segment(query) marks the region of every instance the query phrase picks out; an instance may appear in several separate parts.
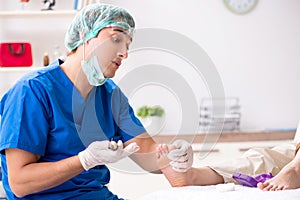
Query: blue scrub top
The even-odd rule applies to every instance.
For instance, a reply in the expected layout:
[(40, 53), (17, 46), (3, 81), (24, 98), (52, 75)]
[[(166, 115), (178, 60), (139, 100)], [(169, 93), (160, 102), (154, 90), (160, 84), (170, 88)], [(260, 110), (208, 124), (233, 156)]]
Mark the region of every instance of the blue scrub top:
[[(2, 176), (4, 188), (9, 199), (19, 199), (12, 192), (8, 183), (5, 149), (10, 148), (18, 148), (41, 156), (39, 162), (55, 162), (76, 155), (87, 147), (92, 142), (96, 140), (108, 140), (112, 139), (116, 141), (120, 139), (125, 142), (146, 131), (135, 116), (133, 110), (129, 104), (127, 99), (120, 89), (112, 80), (108, 79), (104, 85), (93, 88), (86, 100), (84, 100), (78, 91), (59, 66), (60, 61), (57, 61), (50, 66), (44, 69), (34, 72), (28, 74), (19, 80), (3, 97), (0, 103), (0, 115), (2, 115), (0, 122), (0, 146), (1, 156)], [(37, 193), (29, 195), (20, 199), (118, 199), (118, 197), (110, 192), (105, 186), (110, 181), (110, 174), (108, 169), (105, 165), (101, 165), (84, 172), (56, 187)]]

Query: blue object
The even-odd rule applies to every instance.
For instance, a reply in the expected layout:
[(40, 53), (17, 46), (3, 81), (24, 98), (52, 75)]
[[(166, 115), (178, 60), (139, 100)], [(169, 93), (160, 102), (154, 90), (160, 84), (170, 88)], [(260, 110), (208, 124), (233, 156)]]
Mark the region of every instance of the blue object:
[(267, 180), (273, 177), (273, 175), (271, 173), (267, 174), (262, 174), (255, 177), (252, 177), (248, 175), (235, 172), (233, 175), (233, 179), (234, 179), (240, 183), (241, 185), (249, 187), (257, 187), (257, 185), (259, 182), (263, 183)]
[[(94, 87), (90, 93), (88, 99), (84, 100), (68, 78), (61, 69), (57, 61), (51, 66), (46, 68), (29, 74), (18, 81), (4, 96), (0, 103), (0, 115), (2, 115), (0, 127), (0, 141), (1, 161), (3, 177), (3, 185), (9, 199), (18, 199), (13, 194), (8, 184), (6, 158), (3, 151), (8, 148), (18, 148), (41, 156), (39, 162), (52, 162), (61, 160), (76, 155), (92, 142), (96, 140), (119, 139), (125, 142), (146, 131), (135, 116), (132, 109), (129, 104), (127, 99), (118, 87), (109, 78), (104, 85), (98, 87)], [(75, 177), (56, 187), (34, 194), (27, 196), (21, 199), (60, 199), (63, 197), (66, 199), (96, 199), (117, 199), (117, 196), (111, 193), (105, 186), (110, 180), (110, 173), (106, 165), (102, 165), (81, 173)]]

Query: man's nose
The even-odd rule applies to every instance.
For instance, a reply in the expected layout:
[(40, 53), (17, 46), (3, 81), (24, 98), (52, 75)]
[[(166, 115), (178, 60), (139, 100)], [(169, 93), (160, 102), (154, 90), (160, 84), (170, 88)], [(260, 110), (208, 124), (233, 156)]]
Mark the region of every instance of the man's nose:
[(122, 59), (126, 59), (128, 56), (128, 52), (127, 48), (123, 48), (121, 49), (120, 49), (117, 55), (118, 57)]
[(127, 51), (125, 52), (121, 53), (123, 52), (119, 52), (117, 56), (121, 58), (122, 59), (126, 59), (128, 56), (128, 52)]

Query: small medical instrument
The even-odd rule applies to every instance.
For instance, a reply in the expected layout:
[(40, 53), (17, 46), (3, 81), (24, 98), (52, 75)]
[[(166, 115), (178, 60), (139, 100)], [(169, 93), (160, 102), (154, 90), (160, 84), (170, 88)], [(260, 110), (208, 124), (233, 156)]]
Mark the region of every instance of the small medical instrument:
[(111, 140), (108, 144), (108, 149), (110, 149), (114, 151), (116, 151), (118, 148), (118, 146), (116, 142), (111, 139)]
[(266, 174), (262, 174), (255, 177), (252, 177), (248, 175), (235, 172), (232, 177), (242, 185), (244, 186), (251, 187), (257, 187), (258, 182), (259, 183), (263, 183), (267, 180), (273, 178), (273, 177), (272, 173)]

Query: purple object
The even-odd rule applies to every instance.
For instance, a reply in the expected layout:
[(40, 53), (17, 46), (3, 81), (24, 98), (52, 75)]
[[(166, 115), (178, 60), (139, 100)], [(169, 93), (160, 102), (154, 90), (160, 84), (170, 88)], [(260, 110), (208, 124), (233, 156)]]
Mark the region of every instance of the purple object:
[(267, 180), (273, 177), (273, 175), (271, 173), (267, 174), (262, 174), (255, 177), (252, 177), (248, 175), (235, 172), (232, 177), (242, 185), (244, 186), (251, 187), (257, 187), (258, 182), (263, 183)]

